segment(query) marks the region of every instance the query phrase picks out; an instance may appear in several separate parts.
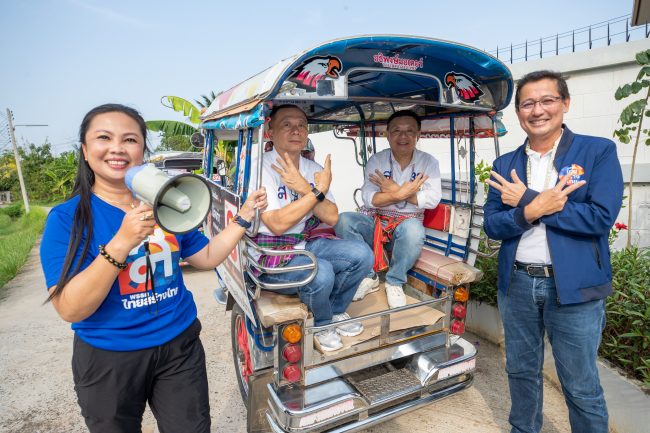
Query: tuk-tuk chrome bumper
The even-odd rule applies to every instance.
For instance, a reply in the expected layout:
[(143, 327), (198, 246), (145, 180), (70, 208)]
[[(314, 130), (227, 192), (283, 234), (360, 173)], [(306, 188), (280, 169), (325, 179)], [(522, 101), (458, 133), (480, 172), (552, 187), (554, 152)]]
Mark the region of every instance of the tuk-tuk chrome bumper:
[[(449, 396), (470, 386), (473, 380), (473, 372), (475, 368), (476, 350), (473, 345), (460, 337), (451, 347), (442, 347), (415, 355), (403, 369), (390, 372), (390, 379), (380, 376), (360, 382), (345, 376), (308, 387), (295, 386), (277, 389), (271, 384), (267, 384), (269, 395), (269, 409), (265, 415), (272, 431), (276, 433), (306, 433), (314, 430), (340, 433), (358, 431), (389, 419), (419, 408), (436, 400)], [(371, 386), (374, 382), (379, 385), (375, 388)]]

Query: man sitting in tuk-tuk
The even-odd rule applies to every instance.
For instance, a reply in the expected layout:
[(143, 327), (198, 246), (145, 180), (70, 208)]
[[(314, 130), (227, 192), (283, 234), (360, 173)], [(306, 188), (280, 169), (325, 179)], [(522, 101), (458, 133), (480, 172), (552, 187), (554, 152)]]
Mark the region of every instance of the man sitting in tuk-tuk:
[[(314, 230), (321, 222), (331, 226), (335, 225), (338, 219), (338, 210), (332, 194), (329, 190), (332, 178), (330, 156), (326, 156), (325, 167), (301, 156), (308, 139), (308, 122), (305, 113), (295, 105), (279, 105), (272, 110), (267, 133), (275, 146), (263, 154), (262, 169), (262, 184), (267, 188), (269, 205), (261, 217), (258, 234), (253, 240), (261, 247), (280, 249), (304, 249), (313, 253), (317, 259), (318, 273), (311, 282), (301, 287), (275, 291), (284, 294), (297, 294), (312, 312), (316, 327), (348, 319), (346, 311), (360, 282), (372, 270), (373, 254), (365, 243), (353, 240), (336, 239), (326, 231)], [(340, 349), (343, 345), (339, 335), (352, 336), (360, 334), (364, 329), (361, 323), (354, 322), (339, 326), (334, 330), (321, 331), (315, 334), (316, 343), (324, 352)], [(256, 254), (258, 262), (265, 267), (298, 266), (310, 263), (310, 259), (304, 255), (269, 256)], [(261, 274), (260, 279), (266, 283), (282, 283), (299, 281), (306, 278), (311, 271), (305, 270), (271, 274)]]
[[(420, 255), (426, 233), (422, 224), (424, 209), (437, 207), (441, 197), (441, 188), (439, 162), (431, 155), (415, 148), (420, 136), (421, 121), (415, 112), (408, 110), (394, 112), (387, 121), (386, 134), (390, 147), (374, 155), (368, 160), (362, 194), (364, 205), (360, 212), (346, 212), (340, 215), (335, 231), (340, 238), (363, 240), (373, 248), (375, 259), (374, 271), (382, 271), (387, 269), (385, 286), (388, 304), (393, 309), (407, 304), (402, 286), (407, 282), (407, 272), (415, 263)], [(365, 295), (378, 289), (379, 279), (372, 271), (363, 280), (355, 293), (354, 300), (362, 299)], [(384, 242), (392, 253), (389, 267), (384, 256)]]

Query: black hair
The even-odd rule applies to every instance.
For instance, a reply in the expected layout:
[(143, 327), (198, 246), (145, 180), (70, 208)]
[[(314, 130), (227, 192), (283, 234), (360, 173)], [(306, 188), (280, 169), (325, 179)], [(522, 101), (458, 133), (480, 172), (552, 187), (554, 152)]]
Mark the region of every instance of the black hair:
[(540, 70), (531, 72), (525, 75), (518, 81), (515, 96), (515, 108), (518, 112), (520, 101), (520, 93), (522, 88), (527, 84), (540, 81), (546, 79), (554, 80), (556, 83), (557, 89), (560, 96), (563, 101), (569, 99), (570, 96), (566, 80), (561, 73), (548, 70)]
[(400, 110), (402, 111), (397, 111), (392, 114), (388, 119), (386, 123), (386, 128), (388, 129), (392, 121), (400, 117), (410, 117), (414, 119), (417, 123), (418, 131), (421, 130), (421, 121), (419, 117), (414, 111), (410, 110)]
[[(83, 152), (83, 146), (80, 145), (78, 156), (78, 168), (72, 192), (68, 199), (79, 195), (79, 201), (74, 214), (68, 247), (59, 279), (54, 290), (49, 296), (46, 302), (60, 295), (66, 285), (79, 271), (80, 267), (87, 255), (93, 232), (93, 225), (91, 207), (91, 200), (92, 188), (95, 182), (95, 175), (85, 158)], [(94, 108), (85, 115), (79, 128), (79, 144), (85, 144), (87, 132), (91, 122), (98, 115), (115, 112), (124, 114), (136, 121), (143, 136), (145, 144), (144, 148), (146, 152), (147, 129), (145, 121), (137, 110), (120, 104), (105, 104)], [(83, 245), (81, 254), (73, 270), (72, 268), (76, 254), (83, 240)]]
[(274, 117), (280, 110), (285, 109), (291, 108), (299, 110), (300, 112), (304, 114), (306, 120), (308, 120), (306, 113), (299, 107), (297, 105), (291, 104), (279, 104), (281, 105), (274, 106), (271, 111), (269, 115), (270, 120), (269, 123), (270, 124)]

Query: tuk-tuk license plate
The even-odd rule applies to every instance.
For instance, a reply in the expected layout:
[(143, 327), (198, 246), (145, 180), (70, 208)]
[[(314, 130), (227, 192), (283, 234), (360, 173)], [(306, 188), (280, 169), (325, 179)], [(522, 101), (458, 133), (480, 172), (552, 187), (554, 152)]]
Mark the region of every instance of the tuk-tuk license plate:
[(438, 374), (438, 380), (444, 379), (461, 374), (468, 371), (475, 369), (476, 358), (472, 358), (472, 359), (441, 369)]

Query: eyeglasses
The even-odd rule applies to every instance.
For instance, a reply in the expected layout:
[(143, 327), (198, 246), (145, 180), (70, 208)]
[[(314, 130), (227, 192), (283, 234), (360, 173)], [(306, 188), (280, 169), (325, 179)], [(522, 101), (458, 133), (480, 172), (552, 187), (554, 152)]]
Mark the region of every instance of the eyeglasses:
[(528, 100), (521, 103), (518, 107), (519, 111), (528, 112), (532, 111), (538, 102), (543, 109), (548, 109), (552, 107), (552, 106), (563, 98), (559, 96), (546, 96), (539, 100)]
[(395, 129), (393, 130), (389, 130), (388, 133), (389, 135), (398, 136), (403, 134), (410, 138), (416, 137), (418, 135), (419, 131), (415, 130), (401, 130)]

